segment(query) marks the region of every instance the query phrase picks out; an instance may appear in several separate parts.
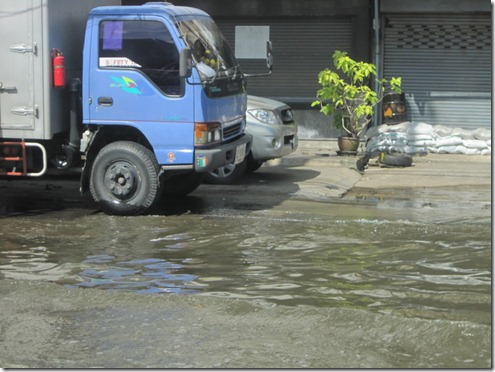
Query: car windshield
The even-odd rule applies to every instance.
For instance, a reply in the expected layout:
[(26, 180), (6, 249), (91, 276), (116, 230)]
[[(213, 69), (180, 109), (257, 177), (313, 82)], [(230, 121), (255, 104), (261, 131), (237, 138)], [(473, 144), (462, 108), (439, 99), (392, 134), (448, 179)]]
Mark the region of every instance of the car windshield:
[(226, 77), (234, 77), (240, 72), (237, 62), (231, 49), (218, 28), (212, 19), (207, 17), (180, 17), (178, 21), (177, 25), (183, 38), (192, 51), (194, 61), (203, 81), (210, 81), (217, 78)]

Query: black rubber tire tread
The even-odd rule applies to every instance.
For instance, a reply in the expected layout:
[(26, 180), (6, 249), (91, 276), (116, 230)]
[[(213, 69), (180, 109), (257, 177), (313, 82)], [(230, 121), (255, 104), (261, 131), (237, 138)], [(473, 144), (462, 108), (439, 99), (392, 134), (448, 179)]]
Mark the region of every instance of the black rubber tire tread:
[[(236, 181), (245, 173), (247, 163), (245, 158), (242, 162), (234, 166), (233, 164), (223, 167), (211, 172), (209, 172), (204, 175), (204, 182), (208, 184), (225, 185), (233, 184)], [(228, 170), (228, 173), (224, 172)]]
[(392, 154), (380, 153), (379, 157), (378, 158), (379, 163), (382, 164), (390, 166), (407, 167), (412, 165), (413, 160), (411, 156), (405, 155)]
[(265, 162), (253, 160), (252, 158), (248, 158), (245, 172), (248, 173), (252, 173), (258, 170), (264, 163)]
[[(159, 200), (161, 195), (161, 181), (159, 165), (153, 152), (149, 149), (137, 143), (128, 141), (117, 141), (109, 144), (102, 148), (96, 157), (91, 170), (90, 183), (90, 191), (94, 200), (105, 213), (116, 215), (140, 215), (145, 213), (151, 209)], [(135, 193), (126, 200), (118, 199), (105, 184), (105, 176), (110, 167), (117, 162), (128, 165), (138, 176)]]
[(162, 187), (163, 187), (162, 192), (163, 196), (184, 196), (190, 194), (200, 186), (203, 180), (203, 175), (196, 173), (188, 173), (174, 176), (164, 181)]

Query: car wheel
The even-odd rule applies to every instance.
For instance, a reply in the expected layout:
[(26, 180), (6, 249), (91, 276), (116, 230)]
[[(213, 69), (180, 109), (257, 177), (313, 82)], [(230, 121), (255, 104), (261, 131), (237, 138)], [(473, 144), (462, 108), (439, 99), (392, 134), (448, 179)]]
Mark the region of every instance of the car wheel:
[(206, 173), (204, 177), (204, 182), (210, 184), (232, 184), (240, 177), (245, 173), (247, 161), (245, 160), (240, 163), (236, 165), (232, 163), (219, 168), (213, 171)]
[(257, 161), (253, 159), (252, 160), (252, 156), (249, 156), (248, 160), (247, 158), (246, 171), (248, 173), (252, 173), (259, 169), (264, 163), (263, 161)]

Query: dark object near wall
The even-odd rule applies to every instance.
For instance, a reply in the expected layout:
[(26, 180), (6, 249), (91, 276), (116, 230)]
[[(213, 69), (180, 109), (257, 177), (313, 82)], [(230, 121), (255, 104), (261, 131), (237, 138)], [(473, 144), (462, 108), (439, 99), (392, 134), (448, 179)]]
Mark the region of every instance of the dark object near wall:
[(406, 121), (406, 107), (405, 94), (403, 93), (399, 94), (397, 93), (391, 93), (384, 96), (382, 104), (383, 114), (383, 124), (397, 124)]

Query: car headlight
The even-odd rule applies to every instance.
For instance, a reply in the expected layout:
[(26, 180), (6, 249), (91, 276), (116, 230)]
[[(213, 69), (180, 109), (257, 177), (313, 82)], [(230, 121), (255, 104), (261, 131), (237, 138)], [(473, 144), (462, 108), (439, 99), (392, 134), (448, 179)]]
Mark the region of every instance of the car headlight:
[(275, 112), (271, 110), (259, 109), (250, 109), (252, 110), (248, 110), (248, 113), (255, 118), (261, 122), (268, 124), (281, 124), (281, 121), (279, 117)]

